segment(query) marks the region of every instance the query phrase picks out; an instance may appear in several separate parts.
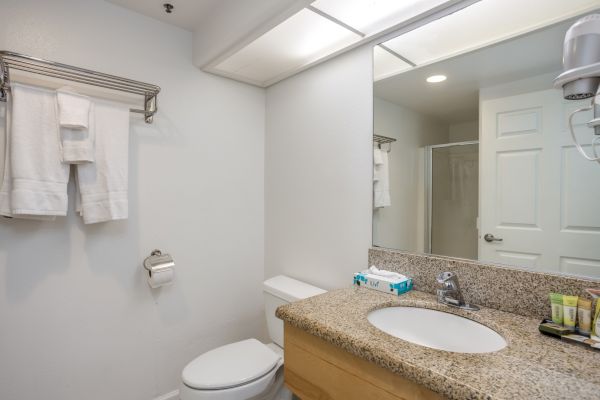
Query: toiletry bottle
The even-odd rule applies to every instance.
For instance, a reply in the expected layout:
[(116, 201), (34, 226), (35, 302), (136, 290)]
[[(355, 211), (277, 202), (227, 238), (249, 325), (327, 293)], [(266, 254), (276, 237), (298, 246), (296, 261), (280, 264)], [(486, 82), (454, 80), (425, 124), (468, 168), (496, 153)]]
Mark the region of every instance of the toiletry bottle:
[(563, 295), (563, 318), (564, 326), (571, 331), (575, 331), (576, 322), (577, 318), (577, 308), (578, 296), (571, 296)]
[(591, 336), (596, 339), (600, 339), (600, 298), (598, 298), (597, 300), (596, 298), (596, 303), (592, 327), (592, 331)]
[(563, 295), (555, 293), (550, 293), (551, 310), (552, 320), (555, 323), (561, 325), (563, 324)]
[(589, 288), (585, 290), (592, 298), (595, 304), (592, 309), (594, 310), (593, 315), (591, 331), (591, 338), (600, 342), (600, 289), (594, 288)]
[(577, 317), (578, 325), (578, 330), (581, 335), (590, 335), (591, 323), (592, 305), (592, 301), (584, 298), (579, 298), (578, 301)]

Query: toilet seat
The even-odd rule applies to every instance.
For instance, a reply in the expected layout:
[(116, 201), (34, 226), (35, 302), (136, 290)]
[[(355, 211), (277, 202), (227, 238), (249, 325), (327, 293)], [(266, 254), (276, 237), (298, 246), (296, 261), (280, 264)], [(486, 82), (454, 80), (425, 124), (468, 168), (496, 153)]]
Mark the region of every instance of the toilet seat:
[(204, 353), (189, 363), (184, 369), (182, 375), (183, 383), (190, 388), (198, 390), (224, 390), (255, 383), (260, 387), (263, 380), (267, 383), (270, 379), (269, 375), (274, 375), (277, 369), (282, 363), (282, 358), (267, 346), (255, 339), (249, 339), (225, 345)]

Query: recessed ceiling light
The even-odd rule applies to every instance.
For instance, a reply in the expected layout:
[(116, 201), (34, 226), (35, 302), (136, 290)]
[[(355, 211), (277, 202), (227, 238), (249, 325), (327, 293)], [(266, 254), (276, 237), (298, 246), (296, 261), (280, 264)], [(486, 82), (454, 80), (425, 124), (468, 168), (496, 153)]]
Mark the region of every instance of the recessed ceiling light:
[(448, 78), (444, 75), (434, 75), (427, 78), (426, 79), (427, 82), (432, 83), (437, 83), (445, 81)]

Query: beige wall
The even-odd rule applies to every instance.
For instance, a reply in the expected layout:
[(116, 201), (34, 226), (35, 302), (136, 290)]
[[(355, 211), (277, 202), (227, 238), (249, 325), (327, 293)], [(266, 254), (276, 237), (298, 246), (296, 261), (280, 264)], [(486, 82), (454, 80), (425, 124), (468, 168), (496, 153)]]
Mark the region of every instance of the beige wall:
[(379, 98), (375, 97), (374, 111), (375, 133), (398, 139), (392, 145), (392, 150), (389, 154), (390, 164), (390, 186), (392, 206), (373, 210), (373, 228), (374, 244), (380, 246), (418, 252), (424, 251), (425, 202), (424, 181), (424, 167), (425, 163), (423, 147), (434, 144), (448, 143), (448, 126), (427, 116)]
[(470, 121), (450, 124), (448, 127), (449, 132), (448, 134), (450, 143), (458, 142), (478, 140), (479, 134), (479, 126), (478, 119), (474, 121)]

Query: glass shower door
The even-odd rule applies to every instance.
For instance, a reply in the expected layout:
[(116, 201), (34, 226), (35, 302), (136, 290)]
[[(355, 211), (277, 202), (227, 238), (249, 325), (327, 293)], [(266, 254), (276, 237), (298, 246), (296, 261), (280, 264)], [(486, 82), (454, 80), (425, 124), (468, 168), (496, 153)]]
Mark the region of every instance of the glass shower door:
[(478, 259), (478, 235), (477, 224), (478, 210), (479, 156), (478, 142), (463, 142), (461, 143), (438, 145), (429, 147), (428, 168), (429, 181), (427, 187), (429, 227), (428, 231), (429, 253), (471, 259)]

